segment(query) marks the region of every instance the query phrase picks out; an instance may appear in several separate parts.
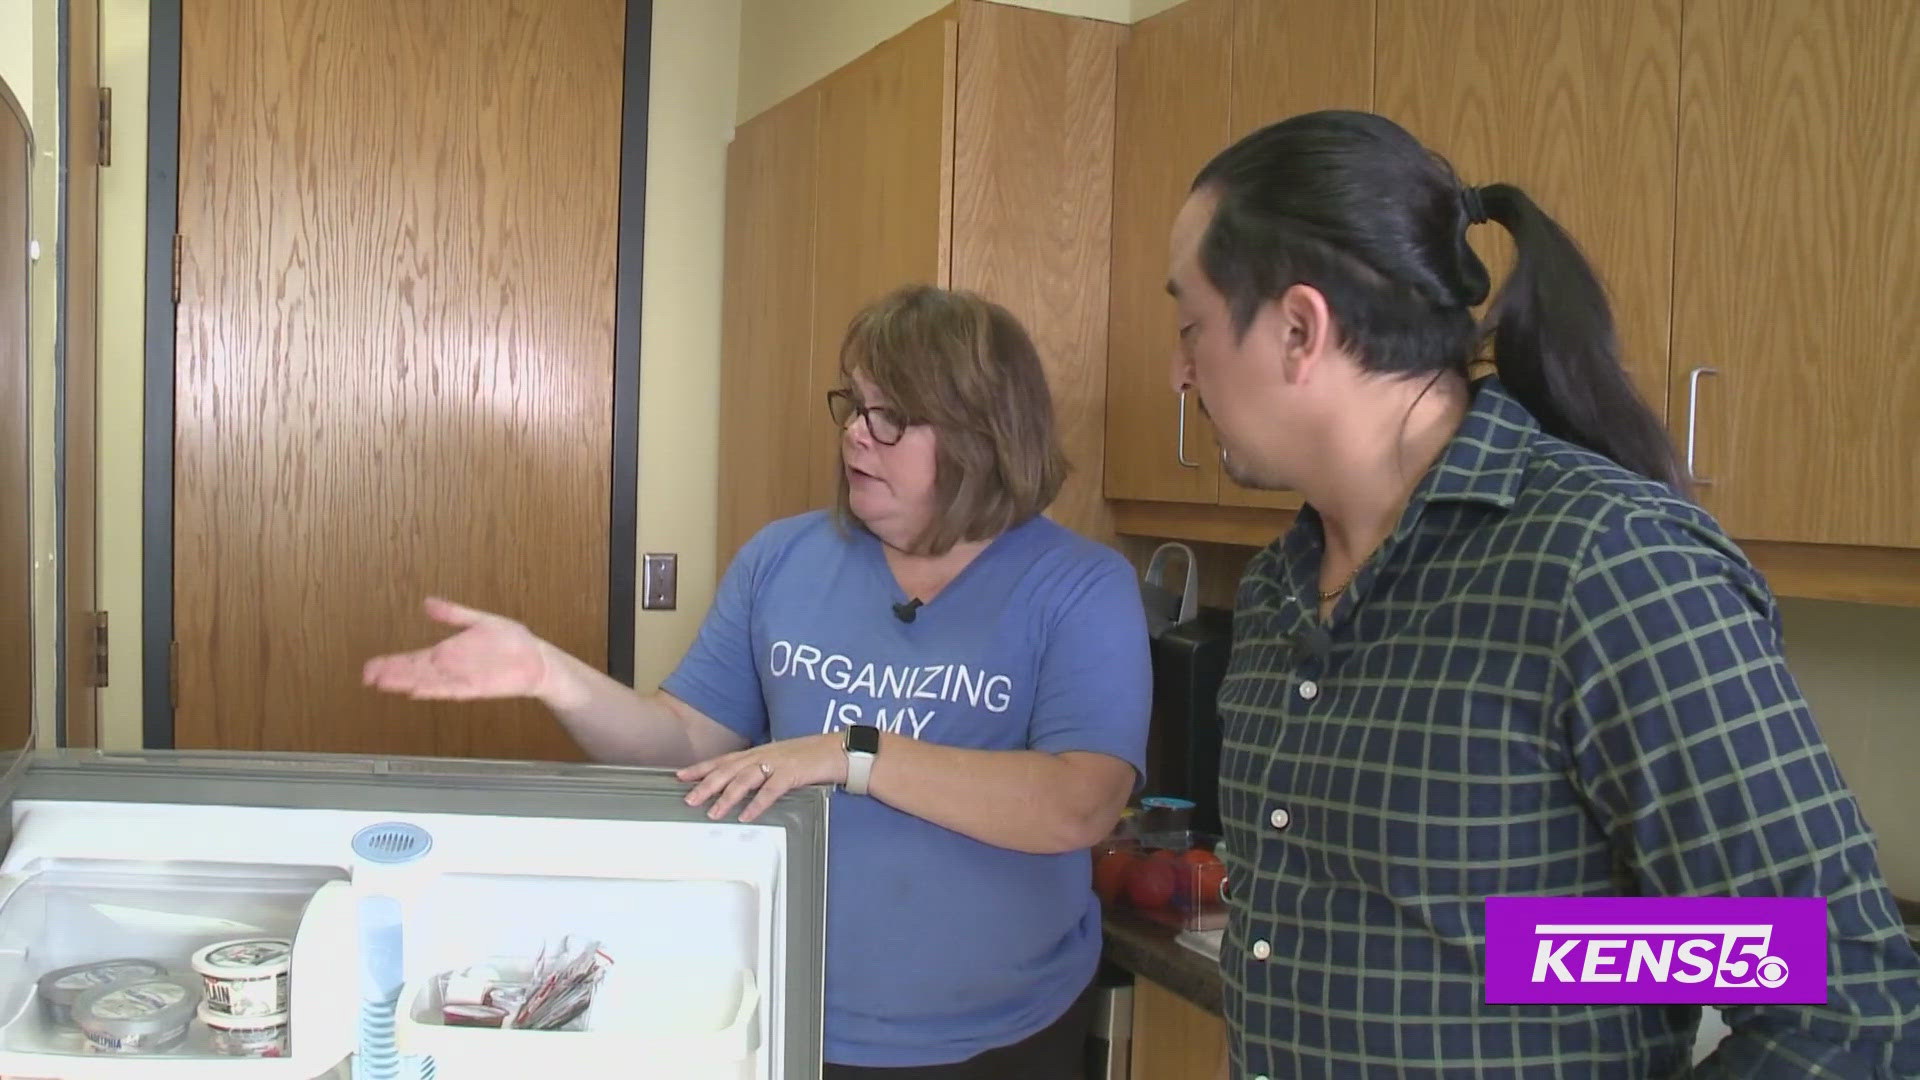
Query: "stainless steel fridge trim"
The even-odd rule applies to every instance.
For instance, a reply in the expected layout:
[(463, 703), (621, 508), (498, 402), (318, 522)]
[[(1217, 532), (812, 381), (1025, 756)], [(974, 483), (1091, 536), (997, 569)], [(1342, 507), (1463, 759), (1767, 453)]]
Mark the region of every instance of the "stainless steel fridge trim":
[[(667, 770), (604, 766), (432, 759), (382, 759), (327, 755), (271, 755), (176, 752), (105, 753), (88, 750), (34, 751), (8, 799), (154, 803), (307, 809), (373, 810), (397, 813), (458, 813), (587, 819), (707, 822), (705, 811), (683, 803), (684, 786)], [(818, 1022), (796, 1027), (795, 1016), (819, 1017), (823, 1011), (826, 881), (830, 794), (826, 788), (808, 787), (785, 794), (755, 823), (782, 828), (787, 847), (785, 942), (784, 1075), (789, 1080), (817, 1080), (822, 1070), (823, 1033)], [(10, 830), (11, 812), (0, 816)]]

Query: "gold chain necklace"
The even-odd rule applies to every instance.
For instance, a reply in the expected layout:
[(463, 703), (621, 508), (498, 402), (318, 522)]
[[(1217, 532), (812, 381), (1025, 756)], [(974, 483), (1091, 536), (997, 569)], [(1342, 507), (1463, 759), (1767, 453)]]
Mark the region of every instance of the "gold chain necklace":
[(1353, 571), (1349, 573), (1348, 577), (1332, 590), (1318, 591), (1318, 597), (1322, 602), (1332, 600), (1340, 596), (1354, 581), (1361, 567), (1365, 565), (1364, 561), (1355, 567)]

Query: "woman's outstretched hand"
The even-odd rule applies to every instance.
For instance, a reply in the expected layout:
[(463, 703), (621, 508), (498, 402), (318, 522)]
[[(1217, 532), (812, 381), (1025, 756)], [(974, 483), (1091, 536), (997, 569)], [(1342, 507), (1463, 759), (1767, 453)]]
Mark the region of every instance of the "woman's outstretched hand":
[(376, 657), (363, 666), (363, 683), (371, 688), (424, 700), (466, 700), (523, 697), (539, 698), (551, 705), (564, 694), (558, 652), (516, 621), (431, 597), (423, 605), (428, 616), (459, 631), (427, 649)]

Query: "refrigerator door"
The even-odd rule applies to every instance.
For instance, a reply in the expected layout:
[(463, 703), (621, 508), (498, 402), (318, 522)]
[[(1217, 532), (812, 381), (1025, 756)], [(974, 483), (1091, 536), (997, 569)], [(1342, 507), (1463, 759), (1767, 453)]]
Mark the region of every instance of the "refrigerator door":
[[(64, 752), (32, 754), (7, 806), (13, 837), (0, 867), (0, 964), (13, 962), (0, 1022), (0, 1074), (61, 1075), (28, 1067), (56, 1061), (74, 1077), (163, 1076), (161, 1058), (109, 1060), (117, 1055), (59, 1056), (32, 985), (57, 961), (99, 960), (79, 944), (94, 941), (180, 969), (191, 948), (250, 933), (278, 933), (293, 940), (291, 1055), (300, 1062), (178, 1057), (207, 1051), (200, 1027), (168, 1063), (256, 1077), (318, 1075), (356, 1042), (362, 926), (369, 899), (396, 904), (403, 932), (397, 1051), (432, 1056), (443, 1079), (534, 1069), (561, 1075), (637, 1075), (812, 1080), (820, 1075), (828, 792), (817, 788), (789, 793), (756, 823), (715, 822), (683, 802), (686, 787), (665, 771), (574, 765), (288, 755)], [(482, 966), (507, 983), (565, 938), (598, 941), (611, 962), (584, 1018), (556, 1032), (450, 1027), (443, 1006), (461, 990), (443, 976)]]

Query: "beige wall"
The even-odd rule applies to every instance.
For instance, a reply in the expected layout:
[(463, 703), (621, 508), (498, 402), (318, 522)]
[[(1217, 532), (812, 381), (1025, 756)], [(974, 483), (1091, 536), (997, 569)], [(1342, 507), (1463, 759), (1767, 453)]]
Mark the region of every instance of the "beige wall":
[(1144, 19), (1175, 6), (1183, 0), (1131, 0), (1129, 8), (1129, 14), (1132, 21), (1138, 21)]
[[(917, 21), (947, 5), (951, 0), (743, 0), (738, 119), (744, 121), (814, 82)], [(1139, 0), (1005, 0), (1013, 5), (1118, 23), (1128, 23)]]
[(0, 80), (5, 82), (20, 102), (29, 117), (33, 117), (35, 39), (33, 22), (34, 0), (0, 0)]
[(142, 669), (141, 534), (144, 374), (144, 295), (148, 0), (101, 0), (101, 81), (115, 91), (114, 165), (100, 171), (99, 287), (97, 603), (109, 614), (111, 682), (99, 695), (100, 745), (117, 750), (141, 746)]
[[(689, 643), (713, 590), (720, 277), (726, 143), (730, 136), (738, 78), (739, 0), (654, 0), (640, 403), (638, 550), (680, 552), (680, 608), (674, 612), (639, 612), (635, 675), (643, 687), (661, 680)], [(101, 697), (102, 740), (108, 747), (129, 748), (140, 745), (140, 506), (142, 458), (144, 199), (147, 33), (147, 0), (102, 0), (103, 81), (116, 92), (116, 162), (103, 176), (101, 195), (100, 597), (111, 617), (113, 681)]]
[(58, 25), (56, 0), (0, 0), (0, 74), (27, 111), (36, 142), (31, 179), (30, 227), (40, 252), (29, 279), (29, 356), (33, 578), (34, 658), (34, 717), (42, 745), (52, 745), (55, 700), (58, 566), (53, 482), (54, 362), (57, 324), (58, 206), (56, 194), (58, 171)]
[(1879, 836), (1881, 865), (1895, 893), (1920, 901), (1920, 610), (1791, 599), (1782, 601), (1788, 659), (1843, 774), (1860, 801), (1864, 815)]

